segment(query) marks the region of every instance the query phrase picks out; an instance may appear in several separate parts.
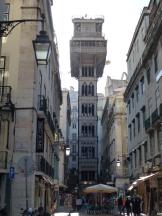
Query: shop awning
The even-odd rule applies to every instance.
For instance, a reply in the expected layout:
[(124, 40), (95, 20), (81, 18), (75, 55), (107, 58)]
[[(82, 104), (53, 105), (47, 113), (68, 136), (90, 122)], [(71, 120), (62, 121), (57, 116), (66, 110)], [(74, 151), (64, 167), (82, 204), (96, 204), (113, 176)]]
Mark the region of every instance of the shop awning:
[(155, 172), (157, 173), (153, 173), (145, 176), (138, 177), (140, 178), (136, 180), (129, 186), (128, 190), (131, 190), (140, 183), (140, 182), (145, 181), (154, 176), (159, 174), (159, 172)]
[(44, 176), (41, 177), (45, 180), (45, 182), (50, 184), (53, 185), (54, 185), (54, 181), (51, 179)]

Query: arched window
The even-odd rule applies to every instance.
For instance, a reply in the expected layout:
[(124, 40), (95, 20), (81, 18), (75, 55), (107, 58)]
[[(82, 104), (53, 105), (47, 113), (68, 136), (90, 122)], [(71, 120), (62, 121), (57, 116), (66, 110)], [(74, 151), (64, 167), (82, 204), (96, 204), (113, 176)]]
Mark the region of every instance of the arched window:
[(85, 93), (84, 88), (84, 83), (82, 86), (82, 96), (84, 96), (84, 91)]
[(90, 95), (94, 96), (94, 85), (92, 85), (92, 94)]
[(84, 116), (85, 111), (84, 106), (84, 104), (82, 104), (82, 115)]
[(92, 113), (92, 108), (91, 110), (92, 106), (91, 104), (88, 104), (88, 112), (91, 117)]
[(85, 134), (83, 135), (88, 136), (88, 128), (89, 127), (85, 126)]
[(91, 136), (92, 136), (92, 125), (89, 125), (88, 135)]
[(85, 75), (84, 70), (84, 66), (82, 66), (82, 77), (86, 76)]
[(85, 89), (85, 94), (83, 95), (87, 96), (88, 94), (88, 89), (86, 84), (84, 85)]
[(86, 117), (88, 112), (87, 108), (87, 104), (85, 104), (85, 115)]
[(95, 133), (94, 129), (94, 125), (92, 125), (92, 135), (94, 138), (94, 133)]
[(84, 136), (85, 130), (84, 125), (82, 125), (81, 132), (82, 136)]
[(92, 116), (94, 116), (94, 104), (92, 104)]
[(90, 68), (92, 69), (92, 77), (94, 77), (94, 67)]
[(85, 77), (87, 77), (87, 67), (85, 65)]
[(95, 158), (95, 149), (96, 148), (92, 147), (92, 158)]

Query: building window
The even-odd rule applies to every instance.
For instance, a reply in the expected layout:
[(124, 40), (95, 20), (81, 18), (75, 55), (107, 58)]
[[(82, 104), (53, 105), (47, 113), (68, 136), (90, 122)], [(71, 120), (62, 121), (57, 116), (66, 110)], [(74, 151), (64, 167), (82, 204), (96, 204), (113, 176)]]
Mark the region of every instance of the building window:
[(145, 127), (146, 113), (145, 106), (143, 106), (141, 110), (142, 112), (142, 117), (143, 123), (143, 127)]
[(82, 110), (81, 108), (82, 116), (94, 116), (94, 104), (82, 104)]
[(145, 163), (147, 160), (147, 156), (148, 152), (147, 147), (147, 142), (145, 142), (144, 145), (144, 155)]
[(90, 147), (92, 146), (88, 147), (88, 158), (94, 158), (95, 156), (95, 151), (94, 147)]
[(156, 74), (158, 71), (158, 56), (157, 53), (154, 57), (154, 68)]
[(150, 68), (148, 68), (146, 73), (147, 79), (148, 86), (150, 83)]
[(132, 122), (133, 124), (133, 134), (135, 138), (136, 135), (136, 129), (135, 124), (135, 120), (134, 118)]
[(152, 98), (149, 98), (148, 103), (148, 108), (149, 116), (151, 116), (152, 112)]
[(150, 142), (150, 156), (154, 156), (154, 147), (155, 143), (154, 132), (152, 132), (149, 134)]
[(137, 157), (136, 153), (137, 153), (135, 149), (134, 154), (134, 168), (138, 167), (137, 166)]
[(134, 108), (134, 92), (131, 97), (132, 101), (132, 108)]
[(88, 87), (88, 95), (90, 96), (94, 96), (94, 86), (91, 82)]
[(76, 129), (76, 123), (73, 123), (72, 126), (73, 129)]
[(96, 23), (96, 32), (101, 32), (102, 30), (102, 24), (100, 23)]
[(81, 23), (75, 23), (74, 30), (75, 28), (75, 32), (80, 32), (81, 30)]
[(139, 86), (137, 86), (135, 90), (136, 90), (136, 100), (138, 104), (139, 98)]
[(81, 147), (81, 157), (84, 158), (88, 158), (88, 148), (86, 147)]
[(76, 133), (72, 133), (72, 139), (75, 140), (76, 140)]
[(130, 115), (131, 112), (131, 104), (129, 99), (128, 104), (128, 109)]
[(9, 15), (10, 5), (9, 4), (5, 4), (4, 12), (3, 16), (3, 20), (6, 21), (10, 20), (9, 19)]
[(142, 155), (141, 147), (140, 145), (139, 149), (138, 153), (139, 151), (139, 164), (141, 167), (142, 161), (142, 157), (141, 153)]
[(157, 109), (160, 105), (160, 92), (159, 87), (158, 87), (155, 92), (156, 106)]
[(95, 177), (95, 172), (93, 171), (81, 171), (81, 180), (84, 181), (94, 181)]
[(1, 57), (0, 60), (0, 86), (3, 86), (7, 84), (6, 75), (5, 74), (5, 70), (6, 58), (5, 57)]
[(161, 123), (158, 129), (158, 151), (160, 151), (162, 140), (162, 125)]
[(145, 90), (144, 80), (144, 76), (140, 81), (141, 87), (141, 94), (143, 94)]
[(132, 139), (132, 129), (131, 124), (128, 126), (129, 130), (129, 138), (131, 142)]
[(139, 134), (140, 131), (140, 114), (139, 112), (136, 116), (137, 120), (137, 128)]

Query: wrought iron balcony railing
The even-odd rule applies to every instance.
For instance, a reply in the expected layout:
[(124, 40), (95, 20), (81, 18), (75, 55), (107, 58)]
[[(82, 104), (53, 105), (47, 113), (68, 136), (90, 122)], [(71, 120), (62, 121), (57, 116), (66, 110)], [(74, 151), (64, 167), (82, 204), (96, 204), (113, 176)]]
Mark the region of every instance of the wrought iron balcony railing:
[(42, 172), (50, 177), (54, 178), (54, 169), (45, 158), (41, 155), (36, 155), (36, 171)]

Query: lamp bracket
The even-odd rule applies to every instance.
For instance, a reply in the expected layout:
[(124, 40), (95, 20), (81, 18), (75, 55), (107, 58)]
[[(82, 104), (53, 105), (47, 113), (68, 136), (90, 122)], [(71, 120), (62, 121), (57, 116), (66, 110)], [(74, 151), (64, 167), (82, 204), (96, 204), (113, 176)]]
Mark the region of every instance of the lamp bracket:
[(0, 37), (7, 37), (14, 28), (18, 25), (22, 23), (29, 22), (44, 22), (44, 18), (42, 19), (26, 19), (18, 20), (4, 21), (0, 21)]

